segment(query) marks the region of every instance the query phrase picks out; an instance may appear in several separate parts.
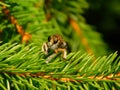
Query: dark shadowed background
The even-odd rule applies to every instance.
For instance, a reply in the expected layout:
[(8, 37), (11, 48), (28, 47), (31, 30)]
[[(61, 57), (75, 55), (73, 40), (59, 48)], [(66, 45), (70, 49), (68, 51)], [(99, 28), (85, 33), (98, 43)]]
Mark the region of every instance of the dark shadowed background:
[(118, 51), (119, 55), (120, 53), (120, 0), (87, 0), (89, 4), (89, 8), (86, 11), (84, 15), (86, 19), (87, 23), (91, 24), (92, 25), (96, 26), (97, 30), (104, 35), (103, 36), (103, 37), (106, 42), (107, 42), (111, 49), (115, 50), (113, 51)]

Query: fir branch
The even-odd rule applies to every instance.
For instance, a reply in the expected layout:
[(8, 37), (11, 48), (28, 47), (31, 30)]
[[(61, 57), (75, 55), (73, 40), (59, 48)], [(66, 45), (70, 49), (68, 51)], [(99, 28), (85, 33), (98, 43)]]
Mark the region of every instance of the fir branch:
[[(26, 87), (25, 85), (29, 86), (29, 87), (38, 89), (39, 87), (30, 83), (29, 80), (30, 78), (33, 83), (37, 82), (41, 83), (42, 82), (39, 81), (44, 80), (44, 84), (43, 81), (42, 84), (46, 85), (44, 88), (48, 87), (49, 89), (49, 84), (52, 84), (50, 85), (52, 88), (55, 86), (51, 86), (54, 83), (56, 87), (57, 88), (63, 88), (61, 87), (67, 88), (63, 85), (69, 84), (67, 85), (69, 86), (73, 85), (72, 86), (74, 89), (76, 85), (78, 88), (78, 84), (82, 87), (81, 83), (82, 84), (86, 82), (85, 86), (88, 84), (93, 85), (94, 89), (96, 86), (96, 84), (94, 84), (94, 82), (98, 84), (99, 85), (101, 84), (98, 82), (105, 83), (111, 83), (118, 84), (119, 86), (120, 72), (119, 73), (120, 60), (119, 62), (120, 57), (117, 57), (117, 53), (112, 54), (108, 56), (101, 57), (96, 59), (94, 63), (92, 60), (92, 57), (86, 54), (84, 54), (81, 52), (77, 52), (68, 54), (67, 59), (66, 61), (60, 60), (60, 58), (59, 56), (54, 59), (54, 60), (47, 64), (45, 62), (45, 58), (43, 57), (43, 53), (39, 51), (38, 47), (35, 46), (35, 44), (32, 44), (24, 47), (23, 45), (17, 44), (12, 44), (8, 43), (1, 46), (0, 45), (1, 54), (0, 52), (1, 57), (0, 58), (0, 78), (2, 78), (6, 79), (10, 86), (11, 89), (12, 87), (13, 82), (16, 86), (16, 88), (20, 88), (20, 86)], [(1, 83), (3, 82), (1, 80), (0, 84), (2, 87), (3, 88), (7, 88), (4, 84), (5, 82)], [(24, 83), (26, 84), (24, 85), (20, 85)], [(100, 86), (101, 88), (105, 86)], [(69, 85), (70, 84), (71, 82), (71, 85)], [(19, 60), (18, 58), (19, 56)]]
[(2, 6), (3, 12), (11, 22), (14, 26), (15, 25), (16, 28), (18, 33), (22, 36), (22, 44), (23, 42), (27, 42), (31, 39), (31, 35), (23, 30), (22, 26), (19, 25), (17, 21), (14, 17), (15, 16), (10, 15), (10, 11), (9, 8), (8, 10), (6, 6)]
[[(16, 75), (27, 78), (30, 77), (36, 78), (37, 76), (37, 78), (41, 77), (42, 78), (56, 81), (69, 82), (81, 82), (85, 80), (83, 79), (89, 79), (91, 81), (102, 81), (106, 80), (106, 82), (109, 81), (114, 82), (114, 79), (116, 82), (116, 79), (119, 83), (120, 77), (120, 72), (119, 72), (115, 74), (111, 74), (106, 76), (102, 75), (104, 76), (90, 76), (86, 77), (85, 75), (81, 76), (75, 75), (71, 75), (58, 74), (50, 73), (52, 74), (47, 74), (44, 72), (30, 73), (31, 72), (23, 73), (9, 72), (1, 72), (1, 74), (8, 74), (9, 76), (13, 75), (11, 76)], [(58, 78), (54, 78), (54, 76), (56, 77)], [(71, 78), (68, 77), (70, 76)]]
[(83, 45), (88, 53), (92, 55), (95, 55), (92, 50), (88, 43), (88, 42), (83, 33), (78, 24), (74, 19), (70, 18), (69, 21), (69, 22), (72, 27), (74, 31), (75, 29), (75, 31), (78, 35), (80, 39), (80, 41)]
[[(41, 50), (41, 45), (47, 40), (48, 36), (56, 32), (55, 28), (56, 29), (59, 29), (60, 34), (61, 33), (65, 30), (70, 30), (64, 32), (68, 32), (67, 33), (71, 32), (69, 39), (72, 44), (76, 45), (78, 43), (75, 43), (71, 42), (71, 37), (75, 35), (76, 36), (77, 35), (72, 32), (74, 32), (71, 28), (72, 25), (73, 29), (77, 27), (76, 31), (84, 41), (84, 37), (84, 35), (82, 29), (89, 30), (85, 32), (91, 32), (93, 36), (98, 36), (97, 41), (102, 42), (99, 40), (101, 40), (98, 34), (92, 32), (90, 26), (85, 25), (85, 23), (80, 25), (80, 27), (78, 26), (79, 22), (74, 21), (75, 19), (73, 17), (77, 17), (77, 15), (84, 11), (81, 9), (84, 8), (88, 5), (86, 5), (84, 0), (71, 1), (63, 0), (45, 0), (49, 2), (46, 2), (51, 5), (49, 9), (51, 10), (50, 15), (50, 18), (55, 16), (56, 21), (58, 20), (59, 21), (54, 23), (51, 19), (50, 23), (44, 24), (43, 23), (44, 18), (45, 20), (45, 15), (43, 9), (43, 3), (38, 3), (36, 2), (41, 2), (41, 0), (32, 0), (23, 2), (24, 0), (15, 1), (13, 0), (9, 0), (5, 2), (11, 4), (15, 7), (18, 7), (16, 8), (9, 9), (5, 7), (6, 15), (11, 22), (11, 23), (15, 25), (17, 29), (21, 31), (22, 30), (21, 34), (26, 32), (22, 29), (24, 28), (18, 24), (20, 18), (20, 21), (19, 23), (22, 23), (22, 20), (25, 21), (25, 25), (27, 29), (28, 30), (32, 30), (29, 32), (33, 32), (36, 34), (32, 34), (33, 43), (30, 44), (25, 46), (23, 44), (13, 43), (6, 43), (1, 45), (0, 48), (0, 89), (3, 90), (10, 90), (8, 89), (17, 90), (24, 90), (28, 89), (43, 90), (55, 90), (53, 89), (62, 90), (66, 90), (66, 89), (70, 90), (72, 89), (77, 90), (108, 89), (119, 90), (120, 86), (120, 58), (118, 55), (117, 57), (117, 52), (113, 53), (108, 56), (103, 56), (96, 58), (94, 62), (93, 61), (93, 57), (81, 51), (78, 51), (82, 49), (83, 48), (78, 49), (77, 47), (78, 52), (71, 52), (67, 55), (67, 59), (63, 60), (59, 55), (51, 60), (48, 64), (45, 63), (47, 58)], [(87, 39), (87, 43), (83, 42), (83, 46), (85, 44), (86, 45), (86, 49), (90, 52), (88, 43), (90, 42)], [(73, 22), (68, 21), (68, 16), (67, 19), (66, 20), (66, 15), (69, 16), (74, 16), (70, 18), (73, 19)], [(57, 26), (58, 23), (58, 27), (53, 28), (53, 24), (51, 23), (53, 23)], [(13, 13), (13, 17), (11, 13), (13, 9)], [(104, 52), (103, 48), (100, 52)], [(19, 19), (16, 19), (15, 17), (19, 17)], [(26, 7), (26, 11), (22, 11), (25, 9)], [(53, 10), (57, 8), (59, 10)], [(75, 40), (77, 39), (79, 40), (78, 36)], [(15, 6), (12, 4), (16, 4), (16, 6)], [(66, 37), (64, 34), (62, 36)], [(55, 7), (53, 8), (51, 9), (51, 7)], [(33, 18), (35, 19), (31, 19), (31, 17)], [(77, 19), (80, 20), (80, 18)], [(80, 46), (80, 44), (77, 45)], [(64, 8), (61, 7), (63, 6)], [(63, 14), (62, 12), (63, 9)], [(57, 16), (54, 15), (59, 15)], [(94, 39), (93, 37), (92, 40)], [(71, 22), (71, 26), (70, 25)]]

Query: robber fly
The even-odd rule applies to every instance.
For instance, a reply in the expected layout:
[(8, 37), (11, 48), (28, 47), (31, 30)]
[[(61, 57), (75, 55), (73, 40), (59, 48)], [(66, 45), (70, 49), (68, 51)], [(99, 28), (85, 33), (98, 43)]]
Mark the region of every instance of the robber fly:
[(42, 47), (42, 51), (47, 55), (51, 49), (52, 51), (53, 49), (54, 53), (58, 53), (61, 52), (62, 54), (62, 58), (66, 59), (67, 51), (67, 44), (59, 34), (54, 34), (56, 35), (52, 35), (48, 37), (48, 42), (43, 43)]

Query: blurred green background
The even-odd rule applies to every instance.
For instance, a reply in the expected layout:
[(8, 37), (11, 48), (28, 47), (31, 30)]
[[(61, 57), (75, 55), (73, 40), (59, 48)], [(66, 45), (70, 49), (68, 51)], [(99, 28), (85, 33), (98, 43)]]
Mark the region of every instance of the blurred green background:
[(104, 40), (107, 42), (111, 49), (112, 49), (119, 52), (120, 55), (120, 0), (87, 0), (88, 4), (89, 2), (89, 7), (84, 14), (84, 16), (86, 19), (87, 23), (91, 24), (92, 25), (96, 26), (97, 29), (96, 30), (103, 34)]
[(22, 26), (24, 30), (32, 35), (32, 42), (36, 43), (39, 46), (41, 46), (43, 42), (47, 41), (47, 37), (50, 35), (57, 33), (62, 35), (65, 40), (66, 41), (67, 41), (70, 47), (70, 51), (77, 51), (81, 50), (87, 52), (91, 52), (97, 56), (106, 55), (110, 54), (112, 50), (112, 52), (118, 51), (119, 54), (120, 52), (119, 36), (120, 34), (119, 26), (120, 16), (120, 1), (118, 0), (96, 0), (98, 1), (90, 0), (34, 0), (27, 1), (21, 0), (18, 2), (14, 0), (7, 0), (5, 1), (0, 3), (0, 33), (0, 40), (5, 43), (10, 41), (17, 42), (21, 43), (21, 38), (22, 38), (18, 33), (15, 25), (11, 23), (9, 19), (3, 12), (3, 6), (5, 5), (10, 12), (10, 14), (14, 16), (14, 18), (18, 21), (18, 25)]

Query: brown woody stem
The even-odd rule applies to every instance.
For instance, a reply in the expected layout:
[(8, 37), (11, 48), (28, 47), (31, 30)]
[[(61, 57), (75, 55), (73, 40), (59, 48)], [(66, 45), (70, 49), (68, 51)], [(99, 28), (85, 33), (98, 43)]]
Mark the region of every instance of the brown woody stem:
[(23, 27), (19, 25), (17, 21), (14, 17), (14, 15), (13, 17), (10, 13), (10, 12), (9, 8), (8, 10), (6, 6), (2, 6), (2, 10), (3, 12), (11, 22), (14, 26), (15, 25), (16, 28), (18, 33), (22, 36), (22, 42), (27, 42), (31, 39), (31, 35), (29, 33), (25, 32), (23, 28), (21, 28)]
[[(14, 75), (18, 75), (22, 77), (34, 77), (32, 78), (37, 77), (41, 77), (45, 79), (55, 80), (55, 81), (70, 82), (77, 82), (75, 81), (80, 82), (82, 81), (82, 77), (84, 80), (84, 77), (87, 79), (87, 78), (92, 80), (93, 79), (97, 81), (108, 80), (120, 80), (120, 72), (119, 72), (116, 74), (112, 74), (105, 76), (100, 75), (102, 76), (87, 76), (89, 77), (82, 76), (71, 75), (69, 76), (74, 76), (74, 78), (65, 77), (64, 73), (63, 75), (61, 74), (56, 74), (52, 73), (47, 75), (46, 74), (45, 72), (33, 73), (35, 74), (27, 73), (23, 73), (19, 74), (21, 73), (8, 72), (4, 72), (4, 74), (7, 73), (5, 74)], [(58, 78), (54, 78), (53, 76), (55, 75), (56, 77), (60, 77)]]
[(75, 31), (78, 35), (80, 39), (81, 43), (82, 43), (86, 50), (89, 54), (93, 54), (93, 52), (89, 45), (87, 40), (84, 35), (78, 24), (74, 19), (70, 18), (69, 21), (70, 24)]

